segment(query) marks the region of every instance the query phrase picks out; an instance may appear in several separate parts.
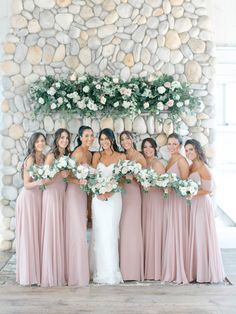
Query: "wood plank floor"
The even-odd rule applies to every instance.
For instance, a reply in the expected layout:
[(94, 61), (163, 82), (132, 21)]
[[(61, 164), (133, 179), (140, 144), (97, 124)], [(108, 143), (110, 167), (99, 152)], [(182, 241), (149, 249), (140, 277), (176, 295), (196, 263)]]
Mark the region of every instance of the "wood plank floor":
[[(236, 314), (236, 285), (230, 285), (227, 283), (215, 285), (199, 284), (180, 285), (168, 284), (162, 284), (158, 282), (129, 283), (116, 286), (98, 285), (91, 285), (85, 288), (73, 288), (67, 287), (55, 288), (21, 287), (15, 283), (15, 258), (14, 254), (6, 253), (0, 253), (0, 266), (2, 268), (0, 272), (0, 313), (3, 314), (55, 314), (86, 314), (90, 313), (105, 314), (167, 314), (171, 313), (182, 314)], [(222, 251), (225, 269), (228, 277), (232, 282), (236, 284), (236, 249), (223, 249)]]

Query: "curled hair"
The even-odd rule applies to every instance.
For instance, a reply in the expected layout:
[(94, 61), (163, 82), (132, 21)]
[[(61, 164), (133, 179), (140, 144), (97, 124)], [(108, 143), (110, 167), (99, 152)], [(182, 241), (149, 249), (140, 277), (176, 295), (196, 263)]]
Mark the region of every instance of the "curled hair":
[(188, 145), (192, 145), (194, 148), (196, 152), (197, 156), (199, 160), (205, 162), (203, 163), (208, 164), (206, 156), (202, 147), (199, 141), (194, 139), (190, 139), (185, 142), (184, 147), (186, 147)]
[(80, 137), (82, 137), (85, 130), (89, 130), (93, 131), (91, 127), (83, 125), (83, 126), (80, 127), (78, 131), (77, 138), (77, 147), (76, 145), (75, 149), (80, 146), (82, 145), (82, 143)]
[[(123, 135), (126, 135), (132, 142), (134, 149), (137, 150), (136, 144), (134, 143), (134, 139), (132, 133), (130, 131), (124, 130), (126, 131), (121, 132), (120, 137), (120, 142), (121, 144), (121, 139)], [(123, 148), (125, 152), (127, 151)]]
[(182, 138), (180, 137), (181, 136), (176, 133), (173, 133), (169, 135), (167, 139), (168, 140), (171, 138), (177, 139), (180, 145), (184, 144), (183, 143)]
[(44, 134), (40, 132), (36, 132), (32, 134), (28, 142), (26, 156), (25, 156), (21, 171), (23, 178), (24, 163), (27, 158), (31, 156), (33, 159), (33, 163), (36, 163), (36, 155), (35, 144), (41, 135), (44, 139), (46, 143), (46, 138)]
[(99, 142), (99, 146), (100, 144), (100, 140), (102, 135), (105, 135), (109, 140), (111, 144), (111, 147), (112, 151), (119, 152), (119, 149), (117, 144), (116, 141), (114, 133), (110, 128), (105, 128), (101, 130), (99, 134), (98, 140)]
[(69, 155), (70, 153), (70, 148), (69, 150), (71, 138), (70, 134), (68, 130), (63, 128), (59, 128), (55, 133), (53, 145), (52, 149), (52, 153), (54, 154), (56, 160), (60, 155), (60, 152), (58, 144), (59, 138), (60, 140), (61, 135), (63, 132), (67, 133), (69, 142), (68, 143), (67, 148), (66, 146), (64, 155)]
[(146, 142), (148, 142), (154, 150), (154, 155), (157, 156), (157, 145), (155, 140), (151, 138), (147, 138), (143, 140), (141, 145), (141, 149), (143, 156), (144, 154), (144, 146)]

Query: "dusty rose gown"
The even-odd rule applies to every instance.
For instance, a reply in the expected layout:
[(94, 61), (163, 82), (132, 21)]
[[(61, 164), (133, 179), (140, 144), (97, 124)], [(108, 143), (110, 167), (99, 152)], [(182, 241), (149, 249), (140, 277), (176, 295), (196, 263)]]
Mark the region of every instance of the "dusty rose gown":
[(66, 191), (65, 204), (65, 236), (66, 242), (66, 277), (69, 285), (80, 286), (85, 286), (89, 284), (89, 266), (88, 257), (87, 234), (87, 197), (86, 193), (81, 191), (78, 185), (73, 183), (69, 183)]
[(23, 188), (18, 197), (16, 204), (16, 280), (19, 284), (24, 285), (30, 285), (35, 284), (40, 285), (40, 246), (41, 224), (41, 215), (42, 193), (39, 189), (39, 186), (31, 189), (27, 189)]
[(163, 238), (162, 240), (163, 226), (163, 222), (164, 204), (163, 193), (160, 189), (156, 188), (151, 188), (147, 193), (143, 192), (142, 205), (142, 228), (143, 232), (144, 254), (144, 278), (151, 280), (161, 280), (162, 254), (162, 246)]
[(41, 248), (42, 252), (41, 271), (41, 284), (43, 287), (60, 286), (65, 285), (66, 282), (65, 277), (65, 261), (64, 216), (64, 211), (65, 193), (66, 185), (63, 180), (59, 175), (52, 184), (48, 185), (46, 189), (43, 193), (42, 212), (42, 229)]
[[(168, 197), (164, 203), (163, 233), (163, 247), (162, 270), (162, 281), (181, 283), (188, 283), (188, 249), (189, 241), (188, 243), (189, 235), (188, 229), (189, 223), (189, 209), (186, 200), (175, 193), (175, 191), (171, 191)], [(168, 173), (176, 173), (180, 178), (180, 173), (177, 162), (169, 168)]]
[[(201, 196), (196, 196), (191, 200), (190, 223), (190, 242), (189, 276), (190, 281), (217, 283), (223, 281), (225, 277), (217, 236), (214, 218), (214, 210), (212, 201), (210, 195), (203, 195)], [(207, 191), (212, 191), (212, 180), (202, 180), (198, 172), (195, 172), (190, 175), (190, 178), (201, 183), (201, 188)]]
[(135, 280), (139, 281), (144, 279), (143, 252), (143, 240), (142, 236), (141, 215), (141, 205), (142, 205), (140, 188), (136, 181), (132, 180), (131, 184), (125, 184), (124, 189), (126, 190), (122, 195), (122, 209), (120, 225), (120, 268), (123, 280)]

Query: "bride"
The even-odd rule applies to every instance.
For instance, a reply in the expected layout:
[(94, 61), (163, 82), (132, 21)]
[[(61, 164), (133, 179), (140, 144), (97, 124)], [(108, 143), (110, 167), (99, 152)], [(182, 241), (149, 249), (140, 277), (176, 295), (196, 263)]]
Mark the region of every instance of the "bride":
[[(119, 254), (118, 250), (119, 226), (122, 208), (122, 202), (121, 193), (115, 192), (117, 193), (107, 193), (100, 195), (94, 196), (92, 202), (93, 224), (92, 244), (91, 251), (93, 278), (93, 282), (103, 284), (116, 284), (123, 282), (119, 267)], [(113, 131), (109, 128), (105, 128), (100, 132), (98, 140), (102, 151), (94, 154), (92, 162), (93, 167), (102, 173), (103, 176), (111, 176), (114, 165), (120, 160), (125, 160), (125, 155), (119, 152)]]

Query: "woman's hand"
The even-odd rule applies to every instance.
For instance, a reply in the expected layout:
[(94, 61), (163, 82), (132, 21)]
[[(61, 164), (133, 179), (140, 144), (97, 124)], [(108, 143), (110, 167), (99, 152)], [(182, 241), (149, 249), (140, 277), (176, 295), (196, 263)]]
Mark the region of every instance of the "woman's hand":
[(108, 193), (108, 192), (103, 194), (97, 195), (97, 198), (102, 201), (107, 201), (109, 197), (110, 198), (112, 195), (112, 193)]
[(64, 170), (60, 172), (60, 175), (63, 177), (61, 178), (66, 178), (70, 175), (70, 171), (68, 170)]
[(87, 185), (88, 181), (85, 179), (80, 179), (79, 181), (79, 185)]

